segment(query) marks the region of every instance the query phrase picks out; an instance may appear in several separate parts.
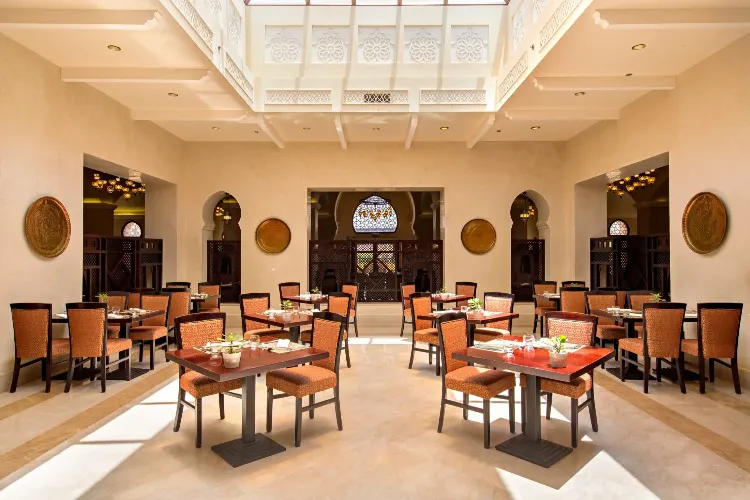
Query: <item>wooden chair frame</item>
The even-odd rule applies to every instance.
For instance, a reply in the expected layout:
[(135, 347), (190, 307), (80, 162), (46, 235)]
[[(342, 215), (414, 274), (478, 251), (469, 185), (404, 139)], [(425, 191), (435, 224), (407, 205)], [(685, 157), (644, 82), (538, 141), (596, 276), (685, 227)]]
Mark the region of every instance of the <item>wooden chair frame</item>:
[[(165, 323), (164, 325), (168, 330), (167, 334), (164, 339), (164, 344), (161, 346), (164, 350), (166, 360), (166, 353), (168, 352), (169, 342), (169, 326), (168, 328), (169, 315), (171, 307), (171, 293), (167, 292), (160, 292), (156, 293), (145, 293), (141, 294), (141, 299), (145, 296), (168, 296), (167, 307), (165, 314)], [(150, 355), (150, 370), (154, 370), (154, 359), (156, 347), (156, 340), (149, 341)], [(139, 362), (143, 362), (144, 344), (147, 341), (139, 340)]]
[(402, 311), (401, 318), (402, 320), (400, 336), (403, 337), (405, 324), (411, 324), (411, 321), (407, 322), (405, 314), (404, 314), (406, 309), (404, 306), (404, 292), (403, 290), (404, 286), (414, 286), (414, 283), (407, 283), (401, 285), (401, 299)]
[[(591, 308), (589, 302), (588, 297), (593, 295), (596, 296), (612, 296), (615, 302), (615, 306), (617, 306), (618, 300), (616, 292), (612, 289), (604, 289), (600, 288), (595, 291), (589, 291), (585, 293), (585, 298), (586, 314), (591, 315)], [(612, 339), (613, 344), (613, 348), (615, 352), (615, 360), (618, 360), (619, 340), (615, 339)], [(599, 339), (599, 343), (601, 347), (605, 347), (605, 343), (609, 340), (607, 339)], [(602, 368), (604, 368), (604, 363), (601, 364)], [(596, 331), (595, 333), (595, 340), (596, 338)]]
[[(358, 317), (357, 310), (359, 303), (358, 297), (353, 297), (352, 300), (354, 304), (354, 318), (353, 322), (355, 330), (355, 336), (358, 337)], [(343, 282), (342, 285), (351, 286), (357, 287), (356, 288), (358, 296), (359, 284), (355, 282), (351, 281), (349, 282)], [(348, 357), (348, 347), (347, 349), (347, 359)], [(343, 287), (342, 290), (343, 292)], [(403, 313), (402, 316), (403, 318)]]
[[(216, 286), (218, 285), (207, 282), (199, 282), (197, 286), (198, 286), (198, 292), (201, 293), (201, 287), (204, 286)], [(217, 299), (217, 308), (219, 308), (220, 310), (221, 304), (221, 284), (219, 284), (219, 293)]]
[[(343, 339), (344, 344), (347, 366), (349, 368), (351, 368), (350, 354), (348, 341), (349, 318), (348, 313), (345, 320), (344, 330), (348, 333)], [(352, 299), (351, 295), (347, 293), (343, 292), (330, 292), (328, 295), (328, 300), (329, 302), (327, 306), (328, 310), (330, 310), (330, 301), (331, 297), (348, 297), (347, 311), (350, 311)], [(313, 333), (311, 330), (311, 346)]]
[[(537, 302), (535, 285), (554, 285), (557, 292), (557, 281), (540, 281), (532, 284), (533, 297), (534, 317), (533, 333), (536, 334), (537, 327), (537, 323), (539, 318), (536, 312), (538, 306)], [(540, 336), (543, 337), (544, 335), (544, 319), (543, 316), (541, 320), (540, 331)]]
[[(705, 393), (705, 360), (709, 359), (709, 380), (712, 384), (715, 379), (715, 370), (714, 363), (716, 362), (731, 369), (733, 382), (734, 387), (736, 394), (741, 394), (737, 352), (743, 306), (741, 303), (699, 303), (697, 306), (697, 320), (699, 377), (699, 389), (701, 394)], [(703, 333), (701, 317), (704, 310), (710, 310), (712, 309), (722, 309), (739, 310), (740, 314), (734, 348), (735, 356), (730, 359), (730, 364), (718, 358), (705, 358), (703, 352)]]
[[(48, 314), (47, 337), (47, 343), (46, 356), (33, 359), (24, 363), (18, 355), (16, 339), (16, 333), (14, 327), (14, 347), (15, 359), (10, 392), (14, 393), (17, 388), (20, 373), (20, 369), (36, 363), (41, 362), (42, 379), (45, 380), (45, 392), (49, 393), (51, 389), (52, 363), (52, 356), (51, 352), (52, 346), (52, 304), (40, 303), (10, 303), (11, 311), (15, 309), (22, 310), (47, 310)], [(63, 360), (54, 364), (58, 364), (68, 362), (68, 360)]]
[(297, 293), (301, 293), (301, 283), (299, 282), (283, 282), (278, 284), (279, 291), (280, 303), (283, 303), (284, 298), (283, 295), (282, 291), (282, 287), (291, 286), (295, 286), (297, 287), (299, 292)]
[[(414, 298), (420, 298), (429, 297), (431, 302), (430, 310), (432, 310), (432, 294), (428, 292), (417, 292), (409, 296), (412, 315), (412, 346), (410, 360), (408, 368), (411, 369), (413, 365), (414, 355), (415, 352), (423, 352), (428, 353), (428, 361), (430, 365), (432, 364), (433, 348), (433, 344), (428, 344), (428, 349), (416, 348), (416, 342), (414, 338), (414, 333), (416, 330), (416, 318), (414, 310), (413, 301)], [(436, 360), (436, 375), (440, 375), (440, 354), (439, 345), (438, 345), (435, 352)]]
[[(507, 298), (511, 299), (510, 311), (508, 312), (513, 313), (514, 309), (515, 301), (515, 295), (511, 293), (501, 292), (484, 292), (484, 303), (486, 307), (488, 297), (494, 297)], [(509, 318), (508, 323), (508, 331), (512, 333), (512, 324), (513, 320)], [(477, 326), (481, 327), (482, 325)]]
[[(266, 309), (270, 309), (270, 293), (245, 293), (240, 295), (239, 301), (241, 316), (244, 316), (246, 313), (244, 303), (244, 299), (254, 299), (261, 298), (266, 299)], [(242, 329), (243, 335), (247, 330), (246, 323), (244, 318), (242, 318)], [(269, 332), (273, 331), (272, 330), (270, 325), (267, 325)]]

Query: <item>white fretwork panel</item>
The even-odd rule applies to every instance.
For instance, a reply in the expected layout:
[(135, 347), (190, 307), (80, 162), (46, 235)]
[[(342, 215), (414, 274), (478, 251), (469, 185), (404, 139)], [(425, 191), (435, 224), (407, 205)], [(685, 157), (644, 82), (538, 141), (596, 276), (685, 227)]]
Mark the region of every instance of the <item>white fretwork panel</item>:
[(239, 12), (231, 0), (227, 0), (227, 25), (228, 39), (233, 45), (235, 49), (240, 50), (243, 42), (242, 37), (242, 24), (243, 22)]
[(395, 61), (396, 53), (396, 46), (397, 30), (395, 26), (381, 27), (376, 27), (360, 26), (358, 32), (358, 61), (361, 63), (371, 63), (378, 64), (391, 63)]
[(265, 104), (289, 104), (312, 105), (322, 105), (331, 104), (331, 90), (266, 90), (265, 99)]
[(201, 0), (203, 11), (208, 13), (208, 17), (212, 17), (214, 22), (218, 22), (221, 13), (223, 1), (219, 0)]
[(514, 50), (517, 48), (523, 39), (525, 34), (525, 5), (521, 5), (517, 10), (513, 18), (513, 23), (512, 21), (513, 29), (513, 46)]
[(301, 63), (303, 60), (303, 26), (275, 26), (267, 25), (265, 36), (265, 61), (271, 63)]
[(404, 26), (404, 53), (403, 60), (407, 63), (436, 63), (440, 62), (442, 38), (443, 31), (441, 26)]
[(342, 93), (342, 104), (349, 105), (363, 105), (374, 104), (378, 105), (385, 104), (408, 104), (408, 90), (344, 90)]
[(189, 0), (171, 0), (172, 3), (185, 18), (201, 39), (210, 49), (213, 45), (213, 32), (208, 24), (195, 6)]
[(312, 63), (335, 64), (342, 64), (349, 62), (349, 48), (351, 37), (351, 32), (349, 27), (345, 26), (312, 26)]
[(421, 90), (420, 95), (420, 104), (486, 104), (486, 90)]
[(487, 61), (488, 57), (488, 49), (489, 25), (477, 26), (461, 26), (455, 25), (451, 27), (451, 62), (458, 63), (483, 63)]
[(496, 95), (496, 104), (499, 104), (500, 102), (510, 90), (528, 68), (528, 52), (524, 52), (517, 62), (502, 81), (498, 85)]
[(580, 4), (581, 0), (565, 0), (560, 3), (552, 16), (545, 24), (540, 31), (540, 49), (543, 49), (551, 40), (555, 34), (560, 28), (574, 10)]
[(533, 19), (535, 23), (549, 2), (549, 0), (533, 0)]

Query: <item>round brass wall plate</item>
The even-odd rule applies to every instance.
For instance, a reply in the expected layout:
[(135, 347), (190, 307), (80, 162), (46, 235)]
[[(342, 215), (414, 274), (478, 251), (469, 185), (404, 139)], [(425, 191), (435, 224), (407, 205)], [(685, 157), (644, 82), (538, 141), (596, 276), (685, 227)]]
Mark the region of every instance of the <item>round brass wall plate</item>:
[(25, 220), (25, 236), (32, 249), (40, 255), (47, 258), (57, 257), (64, 252), (70, 242), (71, 225), (69, 215), (63, 204), (54, 197), (41, 197), (31, 204), (26, 213)]
[(291, 240), (291, 232), (287, 224), (281, 220), (276, 218), (269, 218), (260, 223), (257, 228), (255, 235), (256, 243), (263, 252), (271, 254), (277, 254), (283, 252), (288, 246)]
[(684, 211), (682, 221), (682, 231), (685, 242), (694, 252), (701, 254), (707, 254), (719, 248), (725, 239), (727, 228), (727, 213), (724, 204), (715, 194), (708, 192), (702, 192), (695, 195), (687, 204)]
[(473, 219), (466, 223), (463, 228), (461, 234), (462, 245), (470, 252), (474, 254), (484, 254), (488, 252), (494, 247), (496, 240), (496, 232), (492, 224), (486, 220), (482, 219)]

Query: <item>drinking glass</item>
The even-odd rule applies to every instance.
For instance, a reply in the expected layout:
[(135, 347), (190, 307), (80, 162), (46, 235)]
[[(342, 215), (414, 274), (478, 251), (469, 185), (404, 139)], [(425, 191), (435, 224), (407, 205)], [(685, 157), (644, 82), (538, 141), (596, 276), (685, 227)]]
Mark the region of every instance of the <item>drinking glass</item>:
[(460, 311), (465, 314), (468, 312), (468, 306), (464, 305), (463, 304), (460, 308)]
[(209, 365), (214, 366), (220, 366), (223, 364), (223, 360), (221, 352), (221, 343), (214, 343), (216, 344), (209, 343), (208, 345), (210, 349), (210, 354)]
[(260, 336), (256, 334), (253, 334), (248, 336), (248, 338), (250, 349), (254, 350), (258, 348), (260, 344)]
[(526, 346), (531, 346), (533, 343), (535, 339), (534, 335), (526, 334), (524, 335), (523, 336), (523, 342), (525, 345)]

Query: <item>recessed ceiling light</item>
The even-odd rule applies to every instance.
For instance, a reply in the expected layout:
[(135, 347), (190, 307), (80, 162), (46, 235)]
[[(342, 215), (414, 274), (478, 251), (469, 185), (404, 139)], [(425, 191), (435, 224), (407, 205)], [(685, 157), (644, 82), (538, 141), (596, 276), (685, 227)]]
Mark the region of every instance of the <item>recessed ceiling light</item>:
[(220, 130), (220, 127), (216, 126), (213, 126), (212, 129), (213, 131), (217, 131)]
[(496, 133), (500, 133), (501, 131), (501, 129), (497, 129), (496, 132)]
[(637, 44), (631, 47), (631, 49), (635, 51), (639, 51), (644, 49), (646, 48), (646, 44), (640, 43), (641, 44)]
[(180, 95), (178, 94), (173, 92), (169, 92), (167, 95), (171, 97), (177, 97)]
[(381, 129), (378, 127), (373, 127), (372, 131), (373, 130), (374, 131), (378, 131)]
[(449, 130), (449, 127), (447, 126), (442, 126), (441, 125), (440, 130)]
[(542, 127), (538, 126), (533, 126), (529, 128), (532, 130), (538, 130)]
[(255, 134), (259, 134), (260, 132), (258, 130), (254, 130), (254, 132)]
[(307, 131), (311, 130), (310, 129), (309, 127), (303, 127), (302, 130)]
[(118, 52), (122, 50), (121, 47), (111, 44), (107, 46), (108, 49), (112, 51)]
[(632, 76), (634, 74), (632, 73), (626, 73), (625, 76), (628, 77)]
[(577, 92), (573, 95), (576, 96), (583, 96), (587, 93), (582, 91), (581, 92)]

